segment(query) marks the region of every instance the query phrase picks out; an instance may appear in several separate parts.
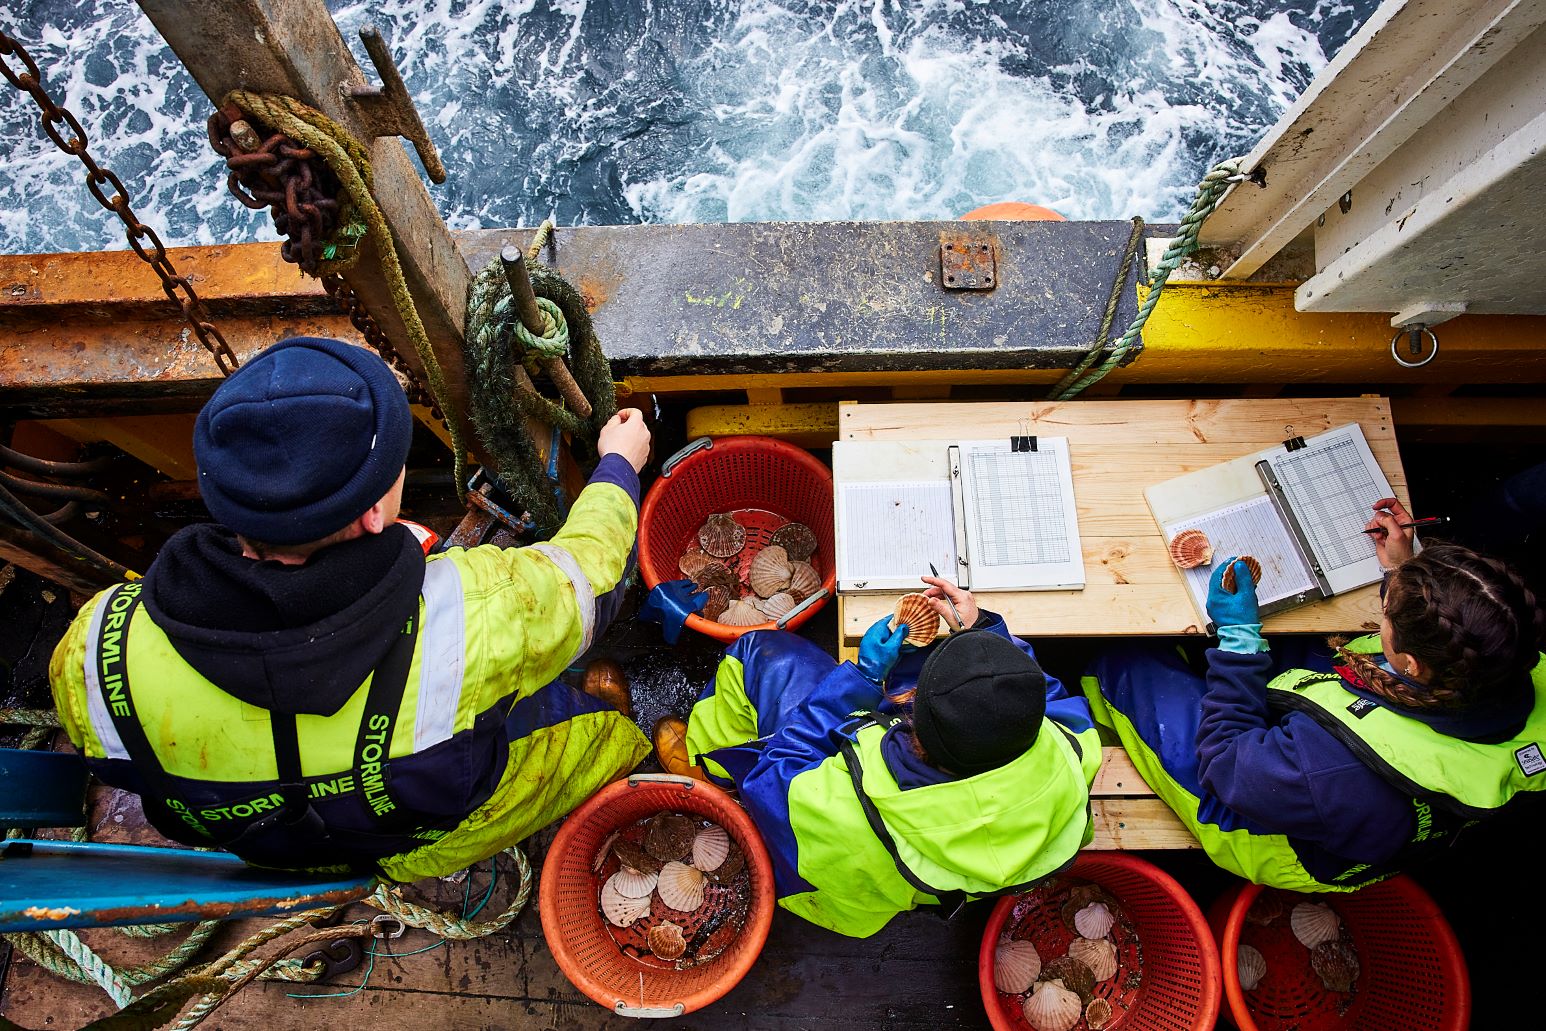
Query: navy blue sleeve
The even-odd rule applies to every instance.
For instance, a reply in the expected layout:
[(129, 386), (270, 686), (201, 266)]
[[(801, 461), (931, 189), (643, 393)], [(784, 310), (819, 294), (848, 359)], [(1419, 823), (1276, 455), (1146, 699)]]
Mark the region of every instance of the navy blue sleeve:
[(601, 483), (610, 483), (622, 487), (628, 494), (637, 508), (640, 503), (641, 488), (639, 475), (633, 468), (630, 462), (620, 454), (613, 453), (602, 457), (588, 480), (588, 484)]
[(1293, 713), (1278, 721), (1267, 712), (1266, 688), (1274, 663), (1270, 653), (1242, 654), (1209, 649), (1207, 683), (1197, 737), (1199, 779), (1203, 788), (1231, 809), (1272, 832), (1310, 841), (1340, 856), (1363, 862), (1379, 862), (1396, 853), (1411, 833), (1410, 802), (1353, 756), (1350, 750), (1307, 715)]
[[(1046, 715), (1074, 733), (1081, 733), (1093, 727), (1093, 717), (1087, 700), (1082, 695), (1072, 696), (1061, 681), (1049, 672), (1043, 670), (1046, 682)], [(1037, 661), (1033, 648), (1029, 643), (1012, 635), (1001, 615), (980, 609), (978, 621), (974, 624), (974, 628), (994, 633), (1011, 641), (1033, 660)]]

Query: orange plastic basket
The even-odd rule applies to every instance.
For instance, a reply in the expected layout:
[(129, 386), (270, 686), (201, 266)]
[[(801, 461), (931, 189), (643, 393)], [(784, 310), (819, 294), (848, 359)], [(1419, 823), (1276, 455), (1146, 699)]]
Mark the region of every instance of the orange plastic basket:
[[(1303, 895), (1242, 882), (1220, 897), (1210, 909), (1210, 922), (1219, 940), (1228, 1016), (1241, 1031), (1456, 1031), (1469, 1026), (1470, 990), (1468, 971), (1455, 935), (1435, 903), (1415, 881), (1403, 875), (1351, 893)], [(1351, 996), (1326, 990), (1309, 965), (1308, 952), (1293, 936), (1286, 913), (1302, 899), (1328, 904), (1340, 915), (1359, 959), (1360, 973)], [(1242, 941), (1262, 951), (1268, 971), (1257, 988), (1247, 992), (1240, 987), (1237, 950)], [(1246, 914), (1266, 891), (1283, 903), (1284, 915), (1266, 926), (1246, 921)]]
[[(622, 1016), (672, 1018), (708, 1006), (735, 986), (755, 962), (767, 938), (776, 901), (770, 859), (750, 817), (725, 791), (683, 776), (637, 774), (606, 787), (573, 812), (562, 825), (543, 864), (538, 907), (545, 937), (558, 966), (574, 985), (595, 1002)], [(594, 861), (612, 833), (664, 810), (688, 813), (718, 822), (731, 836), (746, 858), (750, 892), (747, 914), (739, 935), (717, 957), (695, 966), (678, 971), (644, 963), (621, 952), (607, 930), (597, 902), (602, 879), (593, 869)]]
[(1220, 963), (1214, 941), (1202, 912), (1174, 879), (1150, 863), (1127, 854), (1083, 852), (1067, 872), (1030, 891), (1001, 899), (990, 916), (979, 952), (979, 984), (991, 1026), (998, 1031), (1028, 1031), (1019, 997), (1001, 994), (994, 985), (994, 956), (997, 942), (1006, 931), (1031, 940), (1044, 958), (1064, 955), (1073, 936), (1060, 915), (1071, 883), (1094, 882), (1114, 897), (1134, 927), (1131, 935), (1119, 923), (1116, 936), (1120, 968), (1114, 977), (1098, 984), (1094, 992), (1112, 1004), (1116, 1019), (1106, 1027), (1112, 1031), (1208, 1031), (1215, 1026), (1220, 1007)]
[(746, 545), (736, 560), (743, 580), (753, 558), (766, 546), (773, 532), (787, 520), (810, 526), (819, 544), (810, 562), (824, 580), (821, 593), (778, 624), (771, 621), (754, 627), (730, 627), (690, 613), (686, 626), (728, 644), (752, 629), (799, 628), (827, 603), (836, 588), (832, 477), (829, 469), (806, 451), (773, 437), (736, 436), (698, 439), (663, 464), (661, 475), (646, 496), (640, 513), (639, 566), (647, 589), (681, 577), (677, 560), (696, 540), (697, 531), (711, 513), (731, 513), (746, 531)]

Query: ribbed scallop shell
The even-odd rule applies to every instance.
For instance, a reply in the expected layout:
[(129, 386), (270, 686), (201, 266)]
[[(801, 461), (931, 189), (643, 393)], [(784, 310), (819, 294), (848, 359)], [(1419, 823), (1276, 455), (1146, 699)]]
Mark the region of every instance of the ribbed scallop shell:
[(1047, 981), (1039, 985), (1034, 994), (1025, 1000), (1022, 1009), (1026, 1021), (1037, 1031), (1070, 1031), (1079, 1021), (1083, 1012), (1083, 1005), (1078, 995), (1062, 987), (1054, 981)]
[(1188, 569), (1206, 564), (1211, 560), (1213, 551), (1211, 543), (1202, 531), (1194, 529), (1180, 531), (1169, 543), (1169, 552), (1174, 562), (1179, 568)]
[(694, 867), (678, 862), (670, 862), (665, 865), (660, 874), (656, 889), (663, 903), (672, 909), (684, 912), (695, 911), (703, 902), (705, 878), (703, 873)]
[(799, 602), (817, 592), (822, 587), (822, 578), (808, 562), (795, 561), (790, 563), (790, 577), (787, 590)]
[(1237, 974), (1241, 988), (1247, 991), (1254, 990), (1260, 983), (1265, 974), (1267, 967), (1263, 954), (1256, 948), (1248, 944), (1240, 943), (1237, 948)]
[[(1252, 556), (1239, 556), (1239, 562), (1245, 566), (1250, 575), (1252, 584), (1257, 585), (1261, 584), (1262, 568), (1258, 560)], [(1236, 590), (1236, 576), (1237, 568), (1235, 563), (1231, 563), (1221, 577), (1221, 585), (1226, 592), (1233, 594)]]
[(714, 586), (707, 589), (708, 597), (700, 613), (703, 617), (711, 621), (717, 621), (727, 609), (731, 599), (729, 590), (723, 587)]
[(940, 618), (925, 595), (916, 593), (902, 595), (895, 606), (890, 624), (892, 630), (905, 623), (908, 627), (907, 642), (921, 648), (932, 643), (939, 632)]
[(626, 867), (622, 867), (608, 879), (604, 887), (609, 887), (618, 894), (628, 898), (647, 898), (656, 887), (657, 875)]
[(711, 555), (722, 559), (729, 558), (737, 554), (743, 549), (745, 542), (745, 529), (741, 526), (728, 514), (718, 513), (709, 516), (698, 532), (698, 540), (704, 551)]
[(765, 613), (750, 603), (741, 598), (731, 602), (721, 614), (717, 620), (721, 625), (736, 626), (757, 626), (769, 621)]
[(787, 588), (790, 582), (791, 566), (787, 555), (783, 548), (775, 546), (768, 546), (758, 553), (751, 563), (747, 575), (747, 580), (752, 589), (759, 597), (766, 598)]
[(729, 593), (739, 593), (739, 580), (737, 574), (724, 563), (717, 560), (710, 559), (707, 563), (701, 565), (691, 579), (696, 590), (706, 590), (717, 587), (725, 590)]
[(657, 875), (663, 863), (654, 857), (639, 844), (625, 839), (619, 839), (612, 846), (612, 851), (622, 866), (651, 875)]
[(646, 936), (646, 942), (652, 953), (658, 958), (669, 961), (678, 959), (685, 953), (687, 942), (681, 927), (670, 921), (664, 921), (650, 928)]
[(642, 917), (650, 912), (652, 901), (648, 895), (642, 898), (631, 898), (617, 892), (610, 879), (603, 885), (600, 895), (600, 903), (603, 914), (608, 921), (618, 927), (628, 927)]
[(1342, 924), (1340, 918), (1329, 906), (1321, 903), (1299, 903), (1293, 907), (1290, 916), (1290, 921), (1293, 932), (1298, 941), (1306, 947), (1312, 949), (1318, 944), (1338, 938)]
[(717, 869), (703, 871), (710, 882), (717, 884), (727, 884), (745, 869), (744, 856), (732, 840), (729, 846), (730, 851), (727, 857)]
[(1031, 941), (1002, 939), (996, 945), (994, 961), (994, 985), (1000, 992), (1015, 995), (1025, 992), (1035, 981), (1042, 967), (1040, 955)]
[(692, 863), (698, 870), (706, 872), (717, 869), (724, 863), (730, 852), (730, 839), (728, 833), (721, 827), (714, 825), (698, 830), (692, 845)]
[(1078, 997), (1082, 1006), (1094, 996), (1095, 978), (1087, 965), (1069, 955), (1064, 955), (1044, 963), (1040, 976), (1044, 981), (1054, 981)]
[(1339, 939), (1320, 943), (1311, 950), (1310, 966), (1328, 990), (1345, 993), (1351, 991), (1359, 976), (1360, 966), (1356, 953)]
[(1090, 970), (1096, 982), (1106, 981), (1116, 974), (1118, 967), (1117, 951), (1115, 945), (1105, 938), (1094, 939), (1079, 937), (1073, 940), (1069, 947), (1068, 956), (1086, 965)]
[(786, 591), (781, 591), (758, 603), (757, 607), (770, 618), (776, 620), (793, 610), (796, 604), (793, 596)]
[(1097, 997), (1091, 1000), (1085, 1008), (1084, 1016), (1087, 1026), (1093, 1031), (1101, 1031), (1112, 1023), (1114, 1016), (1114, 1011), (1110, 1002), (1104, 998)]
[(796, 522), (789, 522), (775, 530), (771, 536), (769, 543), (783, 548), (792, 561), (806, 561), (814, 554), (818, 546), (817, 538), (807, 525)]
[(1245, 917), (1248, 922), (1262, 926), (1268, 926), (1283, 915), (1285, 906), (1281, 895), (1275, 891), (1263, 890), (1247, 911)]
[(689, 855), (698, 827), (691, 818), (678, 813), (662, 812), (651, 818), (646, 828), (644, 847), (651, 856), (663, 862), (682, 860)]
[(1095, 902), (1081, 909), (1074, 916), (1075, 929), (1081, 937), (1092, 939), (1103, 938), (1111, 929), (1115, 921), (1110, 909), (1103, 903)]
[(713, 564), (721, 564), (718, 559), (700, 550), (693, 549), (686, 552), (679, 558), (678, 566), (682, 574), (690, 579), (696, 579), (698, 572), (706, 566)]

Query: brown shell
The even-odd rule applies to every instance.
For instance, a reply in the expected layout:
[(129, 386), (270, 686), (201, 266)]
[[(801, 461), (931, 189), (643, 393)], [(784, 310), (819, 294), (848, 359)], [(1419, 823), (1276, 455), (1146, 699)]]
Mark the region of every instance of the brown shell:
[(1066, 955), (1045, 963), (1039, 976), (1044, 981), (1055, 979), (1061, 980), (1064, 987), (1078, 995), (1082, 1003), (1086, 1003), (1094, 996), (1095, 979), (1092, 971), (1083, 962)]
[(1274, 891), (1263, 890), (1244, 915), (1248, 922), (1261, 926), (1269, 925), (1282, 916), (1286, 908), (1281, 895)]
[[(1239, 562), (1244, 564), (1251, 577), (1252, 585), (1259, 585), (1261, 581), (1262, 569), (1259, 561), (1252, 556), (1239, 556)], [(1231, 594), (1236, 592), (1236, 565), (1232, 562), (1222, 575), (1220, 583), (1224, 590)]]
[(744, 627), (761, 625), (769, 621), (766, 614), (749, 602), (743, 599), (738, 599), (731, 602), (716, 621), (723, 625)]
[(766, 598), (785, 589), (789, 586), (791, 570), (789, 559), (783, 548), (769, 545), (759, 552), (751, 562), (748, 570), (747, 579), (751, 588), (759, 597)]
[(739, 553), (745, 545), (745, 529), (728, 514), (717, 513), (709, 516), (698, 532), (698, 538), (700, 545), (706, 553), (721, 559), (727, 559)]
[(717, 884), (724, 884), (729, 882), (745, 869), (745, 860), (743, 854), (733, 839), (730, 842), (729, 853), (725, 859), (715, 870), (705, 871), (705, 875), (710, 882)]
[(789, 522), (775, 530), (770, 538), (770, 544), (782, 547), (790, 559), (796, 561), (806, 561), (817, 551), (818, 543), (816, 536), (804, 523)]
[(786, 591), (780, 591), (762, 601), (758, 606), (769, 618), (776, 620), (782, 617), (792, 610), (796, 604), (793, 596)]
[(681, 860), (690, 853), (697, 828), (691, 818), (677, 813), (663, 812), (652, 818), (647, 826), (643, 845), (649, 854), (664, 863)]
[(1201, 530), (1189, 529), (1180, 532), (1169, 543), (1169, 552), (1177, 567), (1184, 569), (1194, 568), (1206, 564), (1211, 560), (1213, 552), (1212, 546), (1207, 537)]
[(721, 564), (719, 560), (695, 548), (683, 553), (678, 562), (679, 569), (683, 575), (690, 579), (696, 580), (698, 574), (705, 566)]
[(795, 597), (797, 601), (802, 601), (818, 591), (822, 585), (822, 578), (808, 562), (800, 561), (793, 561), (790, 567), (790, 577), (788, 588), (789, 593)]
[(697, 572), (692, 578), (696, 590), (704, 590), (714, 587), (718, 587), (733, 593), (738, 590), (739, 582), (737, 574), (724, 563), (711, 559), (708, 563), (700, 566)]
[(620, 839), (612, 845), (612, 851), (621, 865), (648, 874), (658, 874), (663, 864), (638, 843), (624, 839)]
[(902, 596), (896, 604), (890, 624), (892, 630), (905, 623), (908, 628), (907, 643), (922, 647), (932, 643), (937, 635), (941, 620), (926, 595), (911, 592)]
[(1112, 1023), (1114, 1016), (1114, 1011), (1110, 1002), (1104, 998), (1098, 997), (1091, 1000), (1087, 1005), (1084, 1012), (1084, 1016), (1087, 1026), (1093, 1031), (1101, 1031), (1106, 1028)]
[(731, 600), (730, 590), (720, 586), (714, 586), (707, 589), (708, 597), (701, 611), (702, 616), (711, 621), (718, 621), (720, 617), (725, 611)]
[(686, 951), (687, 942), (681, 927), (670, 921), (664, 921), (650, 928), (645, 939), (651, 951), (657, 958), (668, 961), (679, 959)]
[(1352, 991), (1360, 973), (1360, 965), (1356, 954), (1350, 947), (1339, 940), (1332, 940), (1317, 945), (1311, 950), (1310, 965), (1328, 991), (1347, 993)]

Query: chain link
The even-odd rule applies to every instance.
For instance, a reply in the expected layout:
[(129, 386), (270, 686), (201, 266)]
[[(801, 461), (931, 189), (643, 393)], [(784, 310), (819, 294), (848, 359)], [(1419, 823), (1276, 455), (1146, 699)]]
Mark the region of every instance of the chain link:
[(387, 363), (404, 383), (406, 393), (410, 403), (429, 407), (434, 418), (443, 420), (444, 416), (424, 385), (403, 358), (389, 343), (384, 333), (347, 282), (339, 274), (327, 274), (320, 277), (324, 288), (346, 313), (351, 323), (361, 334), (365, 340)]
[[(0, 72), (13, 87), (30, 95), (40, 110), (43, 130), (60, 150), (79, 159), (87, 170), (86, 188), (103, 207), (117, 215), (124, 225), (129, 246), (159, 275), (164, 293), (180, 310), (196, 336), (213, 357), (222, 374), (227, 376), (240, 365), (231, 347), (211, 321), (191, 282), (177, 271), (156, 231), (139, 221), (129, 204), (127, 188), (115, 173), (98, 165), (88, 150), (87, 133), (73, 114), (55, 103), (43, 87), (41, 70), (25, 48), (6, 33), (0, 30)], [(18, 58), (25, 68), (18, 73), (7, 58)], [(57, 128), (62, 122), (70, 134), (68, 139)], [(103, 190), (104, 185), (113, 191), (111, 197)]]

